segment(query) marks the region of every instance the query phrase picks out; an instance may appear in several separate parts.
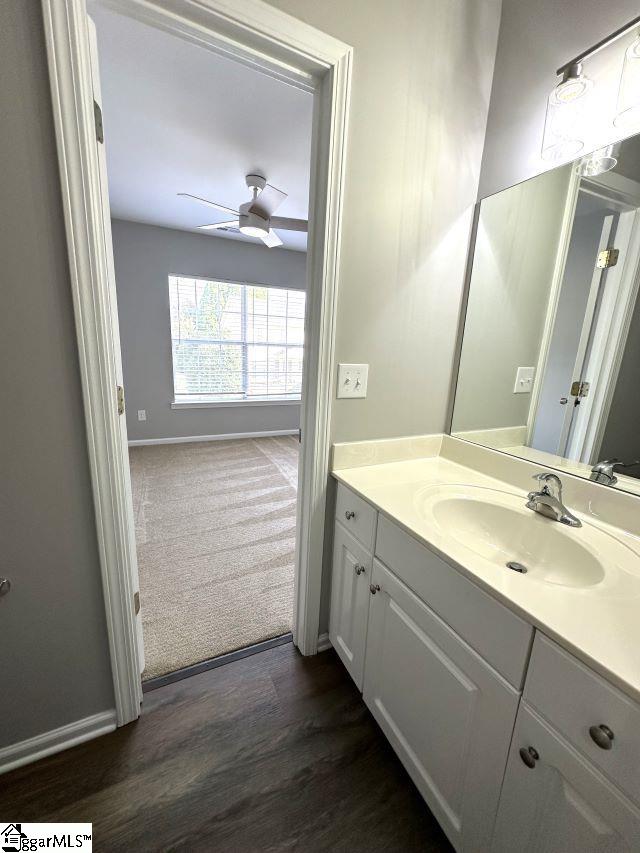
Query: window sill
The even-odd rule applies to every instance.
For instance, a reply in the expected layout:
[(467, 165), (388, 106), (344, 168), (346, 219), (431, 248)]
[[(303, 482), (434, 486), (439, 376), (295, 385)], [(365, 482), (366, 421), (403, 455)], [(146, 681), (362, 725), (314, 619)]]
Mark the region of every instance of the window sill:
[(223, 400), (219, 401), (211, 400), (201, 400), (197, 401), (175, 400), (170, 404), (172, 409), (176, 410), (191, 409), (216, 408), (235, 407), (262, 406), (300, 405), (302, 399), (281, 398), (263, 399), (241, 400)]

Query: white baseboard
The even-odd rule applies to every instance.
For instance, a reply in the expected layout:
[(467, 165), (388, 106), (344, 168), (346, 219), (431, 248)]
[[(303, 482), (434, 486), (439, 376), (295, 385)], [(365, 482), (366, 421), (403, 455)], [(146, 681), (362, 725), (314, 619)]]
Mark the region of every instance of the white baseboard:
[(0, 749), (0, 775), (16, 768), (69, 748), (112, 731), (116, 730), (116, 711), (112, 710), (96, 714), (17, 743)]
[(134, 440), (128, 440), (129, 447), (137, 446), (171, 444), (199, 442), (220, 441), (227, 440), (298, 435), (298, 429), (289, 429), (287, 430), (280, 430), (225, 434), (159, 438)]
[(318, 635), (318, 642), (317, 651), (322, 652), (331, 648), (332, 648), (332, 644), (330, 641), (328, 633), (323, 633)]

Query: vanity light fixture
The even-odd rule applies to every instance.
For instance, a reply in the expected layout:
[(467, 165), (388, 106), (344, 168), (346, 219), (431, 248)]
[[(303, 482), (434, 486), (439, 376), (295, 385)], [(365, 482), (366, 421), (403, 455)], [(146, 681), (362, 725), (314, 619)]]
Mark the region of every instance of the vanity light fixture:
[(583, 74), (582, 64), (578, 62), (564, 69), (561, 82), (552, 90), (548, 99), (542, 150), (543, 160), (558, 161), (575, 157), (584, 148), (585, 142), (582, 136), (583, 114), (586, 97), (593, 86), (592, 81)]
[(636, 130), (640, 125), (640, 33), (626, 51), (621, 74), (618, 95), (616, 116), (614, 120), (614, 126), (626, 130)]
[[(556, 162), (571, 159), (585, 147), (585, 107), (589, 100), (588, 95), (594, 83), (583, 73), (583, 62), (593, 56), (619, 38), (640, 28), (640, 15), (557, 69), (556, 73), (561, 79), (548, 97), (547, 107), (541, 155), (543, 159)], [(640, 33), (626, 51), (620, 81), (615, 126), (626, 129), (637, 128), (640, 123)]]
[(614, 168), (617, 164), (620, 144), (616, 143), (601, 148), (582, 158), (578, 164), (576, 170), (579, 175), (586, 177), (593, 177), (604, 173)]

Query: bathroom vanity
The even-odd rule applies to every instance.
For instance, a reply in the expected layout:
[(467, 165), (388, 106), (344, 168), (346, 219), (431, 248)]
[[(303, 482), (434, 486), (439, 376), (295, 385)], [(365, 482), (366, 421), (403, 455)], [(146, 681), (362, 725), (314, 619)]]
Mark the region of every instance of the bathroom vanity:
[(333, 475), (337, 481), (329, 638), (373, 714), (455, 848), (460, 851), (512, 853), (516, 850), (573, 853), (640, 850), (640, 541), (636, 533), (612, 526), (597, 499), (598, 486), (564, 476), (567, 506), (578, 515), (583, 525), (576, 530), (526, 509), (528, 483), (540, 467), (446, 436), (434, 438), (432, 456), (341, 468), (335, 456)]

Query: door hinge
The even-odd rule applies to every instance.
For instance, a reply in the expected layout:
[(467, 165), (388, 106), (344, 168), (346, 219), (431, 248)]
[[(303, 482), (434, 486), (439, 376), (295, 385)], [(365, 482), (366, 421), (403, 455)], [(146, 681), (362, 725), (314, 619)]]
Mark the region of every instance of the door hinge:
[(94, 100), (94, 115), (96, 138), (97, 142), (104, 143), (104, 134), (102, 112), (100, 105)]
[(139, 614), (140, 610), (140, 595), (139, 591), (136, 591), (134, 595), (134, 609), (136, 617)]
[(590, 383), (586, 381), (574, 381), (571, 386), (570, 395), (579, 398), (587, 397), (590, 387)]
[(124, 388), (121, 386), (117, 386), (117, 409), (119, 415), (123, 415), (125, 411), (125, 403)]
[(596, 267), (600, 269), (603, 269), (615, 266), (618, 260), (619, 254), (619, 250), (614, 248), (610, 248), (599, 252)]

